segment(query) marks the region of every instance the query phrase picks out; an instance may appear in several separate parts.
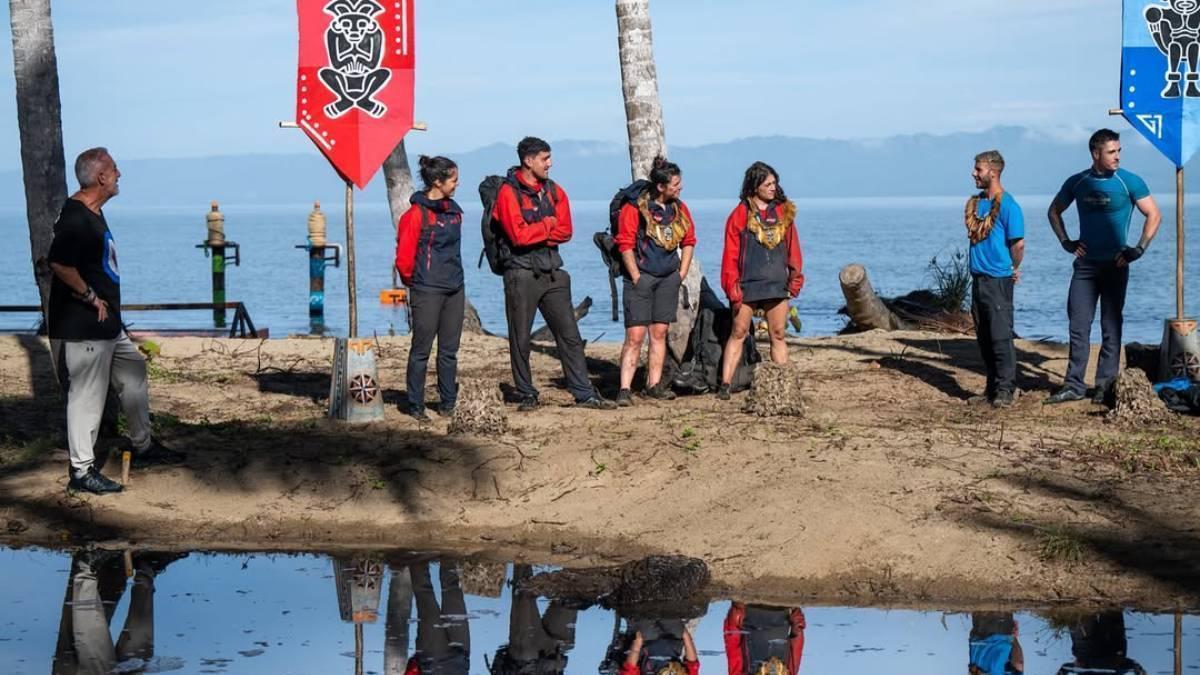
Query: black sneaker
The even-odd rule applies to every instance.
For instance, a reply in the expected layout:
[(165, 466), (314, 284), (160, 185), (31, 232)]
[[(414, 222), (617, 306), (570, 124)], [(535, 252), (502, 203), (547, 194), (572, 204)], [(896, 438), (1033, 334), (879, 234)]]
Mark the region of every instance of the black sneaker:
[(1089, 392), (1091, 401), (1093, 404), (1102, 405), (1106, 404), (1113, 387), (1111, 383), (1100, 383)]
[(171, 449), (156, 440), (152, 440), (151, 445), (144, 450), (132, 450), (131, 468), (140, 469), (154, 466), (173, 465), (183, 463), (186, 459), (186, 454)]
[(615, 403), (620, 407), (629, 407), (634, 404), (631, 389), (621, 389), (618, 393), (615, 399)]
[(528, 412), (536, 410), (540, 407), (540, 403), (539, 398), (535, 395), (523, 397), (518, 404), (517, 409), (518, 412)]
[(426, 411), (427, 410), (423, 407), (411, 407), (408, 413), (412, 418), (418, 422), (423, 424), (432, 422), (432, 420)]
[(96, 467), (92, 465), (83, 475), (78, 477), (72, 476), (69, 480), (67, 487), (68, 492), (87, 492), (98, 495), (110, 493), (118, 493), (124, 490), (122, 485), (103, 476)]
[(655, 385), (644, 390), (644, 395), (648, 398), (658, 400), (670, 401), (675, 399), (676, 395), (667, 384), (661, 381)]
[(716, 392), (716, 396), (719, 400), (726, 401), (730, 400), (731, 396), (730, 385), (726, 384), (721, 384), (718, 388)]
[(441, 403), (436, 409), (439, 416), (446, 417), (452, 416), (456, 406), (456, 402), (452, 402), (448, 403)]
[(598, 410), (612, 410), (618, 407), (617, 403), (602, 397), (598, 394), (594, 394), (586, 399), (576, 402), (576, 407), (588, 408)]
[(999, 409), (1008, 408), (1013, 405), (1015, 398), (1013, 392), (1004, 390), (1000, 390), (996, 394), (991, 401), (991, 405), (995, 408)]
[(1045, 399), (1042, 403), (1053, 405), (1068, 402), (1072, 402), (1084, 400), (1085, 396), (1081, 393), (1067, 387), (1064, 387)]

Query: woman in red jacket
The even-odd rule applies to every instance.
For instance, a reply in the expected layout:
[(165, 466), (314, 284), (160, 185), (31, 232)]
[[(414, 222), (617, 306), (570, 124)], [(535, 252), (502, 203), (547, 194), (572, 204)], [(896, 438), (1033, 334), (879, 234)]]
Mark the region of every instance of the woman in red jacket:
[(750, 329), (754, 312), (761, 309), (766, 315), (771, 343), (771, 361), (784, 364), (789, 356), (785, 338), (789, 299), (797, 296), (803, 285), (802, 254), (795, 224), (796, 206), (787, 199), (775, 170), (764, 162), (755, 162), (746, 170), (739, 203), (727, 220), (721, 276), (721, 285), (733, 309), (733, 327), (723, 353), (721, 383), (717, 393), (719, 399), (728, 400), (730, 396), (729, 384), (742, 354), (743, 342)]
[(412, 319), (411, 342), (407, 367), (407, 393), (410, 415), (422, 423), (431, 421), (425, 410), (424, 394), (427, 366), (434, 338), (438, 341), (437, 374), (440, 403), (438, 413), (447, 416), (455, 407), (457, 392), (457, 353), (460, 343), (465, 305), (464, 275), (461, 257), (462, 210), (453, 198), (459, 179), (457, 165), (448, 158), (420, 156), (419, 171), (425, 190), (412, 195), (410, 209), (401, 216), (397, 230), (396, 267), (409, 293), (408, 300)]
[(676, 398), (668, 383), (660, 381), (667, 350), (667, 336), (670, 324), (675, 321), (681, 284), (691, 265), (696, 241), (694, 222), (687, 207), (680, 198), (682, 187), (681, 171), (678, 165), (656, 156), (647, 181), (637, 181), (628, 188), (618, 215), (618, 231), (614, 241), (620, 253), (624, 270), (623, 304), (626, 331), (621, 360), (620, 387), (615, 403), (622, 406), (632, 405), (631, 386), (643, 345), (648, 332), (650, 340), (649, 354), (644, 395), (650, 398), (668, 400)]

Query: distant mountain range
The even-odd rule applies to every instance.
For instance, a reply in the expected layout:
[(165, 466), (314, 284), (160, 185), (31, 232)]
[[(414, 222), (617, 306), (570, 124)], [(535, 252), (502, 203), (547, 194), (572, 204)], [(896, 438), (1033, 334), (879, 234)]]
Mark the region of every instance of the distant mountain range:
[[(1015, 194), (1054, 194), (1066, 177), (1089, 166), (1085, 133), (1071, 140), (1022, 127), (998, 127), (986, 131), (941, 135), (917, 134), (866, 140), (834, 140), (777, 136), (746, 138), (723, 143), (673, 149), (671, 156), (684, 170), (685, 198), (736, 198), (744, 168), (757, 159), (771, 163), (780, 173), (788, 194), (795, 197), (877, 197), (963, 195), (973, 190), (970, 174), (975, 153), (998, 148), (1006, 158), (1005, 186)], [(213, 199), (230, 204), (293, 204), (316, 200), (339, 204), (344, 192), (331, 170), (316, 151), (300, 155), (233, 155), (202, 158), (119, 160), (123, 174), (121, 206), (199, 206)], [(554, 142), (554, 177), (574, 199), (606, 199), (630, 178), (626, 145), (615, 143), (563, 140)], [(1124, 140), (1123, 166), (1143, 176), (1158, 195), (1174, 192), (1173, 166), (1135, 133), (1114, 121)], [(484, 175), (503, 172), (516, 161), (511, 145), (498, 143), (453, 156), (462, 172), (461, 202), (477, 201), (475, 187)], [(0, 172), (0, 204), (24, 206), (20, 170)], [(368, 202), (385, 203), (382, 174), (376, 176), (363, 198)], [(1187, 182), (1190, 188), (1200, 187), (1200, 175)]]

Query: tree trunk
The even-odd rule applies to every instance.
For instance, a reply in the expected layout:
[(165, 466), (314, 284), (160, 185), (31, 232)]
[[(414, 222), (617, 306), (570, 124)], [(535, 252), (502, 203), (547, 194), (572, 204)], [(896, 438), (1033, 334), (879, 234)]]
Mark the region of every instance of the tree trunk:
[(61, 121), (61, 105), (51, 15), (50, 0), (10, 0), (10, 17), (13, 47), (16, 97), (27, 215), (34, 275), (43, 309), (44, 318), (49, 296), (50, 270), (45, 261), (53, 236), (53, 227), (67, 192)]
[(397, 226), (400, 217), (409, 207), (409, 201), (414, 191), (413, 178), (403, 138), (384, 161), (383, 168), (393, 227)]
[(906, 324), (890, 310), (876, 294), (867, 276), (865, 268), (859, 264), (852, 264), (844, 267), (839, 274), (839, 279), (846, 302), (847, 311), (853, 325), (862, 330), (880, 329), (887, 330), (898, 330), (906, 328)]
[[(666, 155), (665, 133), (654, 58), (651, 21), (649, 11), (649, 0), (616, 0), (619, 56), (626, 114), (632, 177), (636, 179), (648, 177), (655, 155)], [(669, 351), (678, 362), (683, 360), (699, 306), (700, 285), (703, 274), (699, 261), (694, 259), (680, 294), (675, 323), (671, 324), (668, 335)]]

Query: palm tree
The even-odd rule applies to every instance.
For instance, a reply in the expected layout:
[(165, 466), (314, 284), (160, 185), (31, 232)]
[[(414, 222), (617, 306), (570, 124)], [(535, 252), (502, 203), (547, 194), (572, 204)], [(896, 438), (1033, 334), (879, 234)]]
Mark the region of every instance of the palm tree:
[(59, 86), (51, 16), (50, 0), (10, 0), (10, 18), (13, 46), (18, 120), (29, 232), (34, 274), (44, 311), (49, 295), (50, 273), (45, 261), (53, 236), (53, 227), (66, 194), (66, 186)]
[(397, 225), (400, 217), (409, 207), (409, 200), (414, 191), (413, 179), (403, 138), (384, 161), (383, 168), (393, 226)]
[(634, 179), (645, 178), (648, 174), (655, 156), (666, 153), (665, 135), (654, 60), (649, 0), (615, 0), (618, 29), (618, 41), (623, 93), (626, 113), (632, 174)]
[[(649, 11), (649, 0), (616, 0), (619, 56), (628, 133), (632, 175), (634, 179), (646, 178), (656, 155), (666, 155), (665, 133), (654, 58), (651, 22)], [(700, 286), (703, 274), (698, 260), (694, 259), (683, 284), (684, 291), (680, 295), (676, 321), (670, 325), (668, 337), (669, 350), (678, 362), (683, 360), (699, 305)]]

